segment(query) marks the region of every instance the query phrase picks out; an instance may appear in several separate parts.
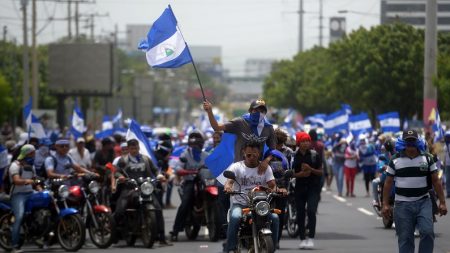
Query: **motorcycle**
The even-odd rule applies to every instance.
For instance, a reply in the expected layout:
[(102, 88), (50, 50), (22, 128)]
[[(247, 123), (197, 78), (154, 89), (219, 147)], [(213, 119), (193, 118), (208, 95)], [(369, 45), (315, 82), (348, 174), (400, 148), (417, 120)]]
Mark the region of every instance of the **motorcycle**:
[[(26, 203), (20, 242), (20, 247), (26, 241), (35, 243), (40, 247), (44, 247), (44, 243), (53, 244), (58, 241), (62, 248), (67, 251), (78, 251), (83, 245), (85, 241), (85, 227), (79, 214), (76, 209), (67, 207), (65, 200), (69, 195), (69, 186), (61, 184), (62, 180), (52, 180), (53, 186), (44, 185), (42, 180), (35, 180), (35, 184), (38, 184), (44, 187), (44, 191), (32, 193)], [(14, 216), (9, 204), (1, 203), (0, 208), (5, 209), (6, 213), (0, 217), (0, 246), (7, 251), (12, 250), (11, 233), (11, 228), (14, 221)]]
[(68, 201), (69, 205), (77, 207), (82, 217), (89, 234), (91, 240), (94, 245), (99, 248), (106, 248), (110, 247), (114, 240), (115, 222), (110, 208), (104, 205), (100, 205), (97, 194), (100, 192), (100, 184), (95, 180), (95, 176), (85, 175), (80, 175), (81, 184), (69, 187), (69, 193)]
[[(384, 228), (388, 229), (392, 228), (394, 222), (393, 219), (393, 215), (386, 217), (382, 215), (383, 203), (383, 192), (384, 184), (381, 183), (377, 185), (378, 198), (377, 202), (381, 204), (377, 205), (379, 206), (373, 205), (374, 210), (378, 216), (382, 218), (382, 223), (383, 221)], [(390, 208), (390, 213), (393, 214), (394, 201), (395, 195), (394, 191), (394, 187), (391, 188), (393, 188), (390, 196), (389, 202)]]
[[(272, 238), (272, 232), (270, 229), (271, 222), (267, 216), (271, 213), (279, 214), (283, 211), (276, 209), (271, 209), (270, 203), (273, 198), (280, 195), (276, 193), (267, 193), (268, 188), (261, 186), (257, 186), (247, 194), (239, 191), (228, 193), (232, 195), (240, 195), (247, 199), (248, 207), (242, 209), (242, 217), (238, 234), (238, 239), (237, 252), (242, 253), (246, 247), (248, 252), (261, 253), (271, 253), (275, 250)], [(233, 180), (237, 183), (235, 173), (227, 170), (223, 172), (224, 177)]]
[(188, 215), (185, 222), (185, 231), (186, 235), (189, 240), (195, 240), (199, 233), (201, 226), (206, 226), (208, 229), (210, 241), (214, 242), (218, 241), (220, 235), (221, 227), (219, 219), (218, 188), (216, 184), (216, 180), (207, 167), (203, 167), (198, 170), (188, 170), (182, 169), (177, 171), (177, 175), (181, 176), (192, 175), (196, 175), (194, 182), (194, 198), (193, 209)]
[(295, 199), (295, 186), (296, 180), (295, 178), (291, 178), (289, 182), (288, 189), (288, 194), (287, 196), (288, 200), (286, 214), (287, 212), (286, 219), (286, 227), (288, 234), (291, 238), (297, 238), (299, 234), (299, 231), (297, 219), (297, 209)]
[[(126, 241), (127, 246), (134, 246), (136, 241), (137, 237), (141, 237), (144, 247), (148, 248), (152, 247), (157, 238), (156, 207), (153, 203), (157, 201), (153, 191), (157, 191), (156, 187), (157, 179), (145, 178), (140, 177), (138, 180), (128, 178), (127, 177), (123, 183), (125, 188), (131, 189), (128, 195), (129, 199), (124, 222), (124, 226), (116, 234)], [(116, 184), (120, 183), (118, 178)]]

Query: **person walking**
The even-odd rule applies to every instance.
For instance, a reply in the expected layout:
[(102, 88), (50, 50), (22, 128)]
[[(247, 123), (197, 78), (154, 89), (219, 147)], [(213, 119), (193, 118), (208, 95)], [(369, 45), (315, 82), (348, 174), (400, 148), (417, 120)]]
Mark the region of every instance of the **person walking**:
[(354, 184), (356, 175), (358, 171), (358, 154), (355, 147), (355, 143), (351, 142), (349, 146), (346, 148), (345, 153), (344, 171), (346, 186), (346, 196), (349, 197), (355, 197), (354, 190)]
[(344, 176), (345, 151), (348, 145), (345, 139), (338, 139), (341, 137), (337, 137), (337, 144), (333, 146), (332, 151), (333, 160), (332, 161), (333, 174), (335, 175), (337, 188), (338, 192), (338, 196), (342, 197), (343, 188)]
[(362, 170), (364, 174), (364, 179), (366, 191), (366, 197), (370, 197), (369, 184), (375, 179), (375, 175), (377, 168), (377, 157), (375, 152), (375, 148), (372, 144), (368, 143), (368, 142), (366, 138), (360, 138), (360, 141), (358, 149), (359, 162)]
[[(311, 138), (308, 133), (302, 132), (298, 132), (296, 135), (296, 141), (298, 148), (297, 152), (294, 157), (292, 168), (295, 172), (294, 177), (296, 178), (295, 191), (295, 197), (297, 213), (297, 219), (301, 243), (299, 244), (300, 249), (313, 249), (316, 227), (316, 216), (318, 204), (320, 199), (321, 185), (321, 177), (323, 176), (322, 163), (322, 158), (316, 151), (311, 148)], [(305, 216), (308, 215), (308, 239), (306, 239)]]
[(386, 217), (391, 216), (389, 200), (390, 188), (395, 184), (394, 222), (398, 238), (398, 248), (400, 253), (414, 253), (415, 248), (414, 239), (414, 233), (416, 226), (420, 234), (419, 253), (433, 253), (435, 235), (434, 234), (432, 205), (429, 194), (429, 190), (433, 187), (437, 194), (439, 199), (439, 203), (438, 210), (441, 216), (447, 214), (447, 209), (443, 189), (437, 174), (437, 168), (432, 156), (425, 152), (423, 141), (419, 139), (418, 134), (415, 130), (406, 130), (397, 143), (396, 148), (398, 153), (392, 157), (387, 170), (387, 177), (384, 185), (383, 194), (383, 205), (382, 214)]

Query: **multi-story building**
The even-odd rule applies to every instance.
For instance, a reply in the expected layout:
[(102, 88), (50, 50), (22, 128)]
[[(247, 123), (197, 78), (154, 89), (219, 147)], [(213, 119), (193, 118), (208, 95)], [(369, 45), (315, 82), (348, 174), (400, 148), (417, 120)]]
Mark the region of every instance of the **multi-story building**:
[[(424, 29), (426, 20), (426, 0), (381, 0), (381, 24), (383, 24), (398, 21), (406, 23), (420, 29)], [(438, 31), (450, 32), (450, 0), (438, 0), (437, 27)]]

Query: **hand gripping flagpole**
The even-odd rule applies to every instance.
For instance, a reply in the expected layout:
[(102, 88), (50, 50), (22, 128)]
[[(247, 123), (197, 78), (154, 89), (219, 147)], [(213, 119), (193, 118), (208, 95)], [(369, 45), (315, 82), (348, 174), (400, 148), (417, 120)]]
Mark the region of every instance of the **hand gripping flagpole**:
[(197, 69), (193, 58), (188, 45), (183, 35), (179, 26), (178, 27), (178, 22), (176, 18), (170, 5), (168, 6), (173, 16), (173, 17), (176, 21), (176, 26), (178, 29), (184, 41), (188, 52), (191, 59), (192, 64), (194, 68), (194, 70), (196, 74), (197, 79), (200, 87), (203, 99), (203, 101), (206, 101), (205, 93), (204, 92), (199, 74)]

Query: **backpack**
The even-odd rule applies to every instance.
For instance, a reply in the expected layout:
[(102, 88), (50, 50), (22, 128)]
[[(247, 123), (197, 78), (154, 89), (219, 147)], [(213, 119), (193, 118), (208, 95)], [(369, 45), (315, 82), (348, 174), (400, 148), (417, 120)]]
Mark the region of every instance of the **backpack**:
[[(44, 161), (40, 169), (38, 170), (36, 170), (36, 174), (39, 178), (40, 177), (47, 179), (48, 177), (45, 165), (45, 160), (50, 156), (53, 161), (53, 165), (54, 171), (57, 167), (58, 163), (56, 157), (53, 155), (49, 155)], [(72, 164), (73, 163), (72, 158), (69, 157), (70, 164)]]
[[(3, 174), (2, 183), (2, 187), (4, 192), (9, 195), (12, 193), (14, 186), (14, 184), (10, 176), (10, 166), (12, 165), (10, 165), (5, 168), (5, 172)], [(20, 176), (22, 176), (23, 170), (22, 164), (21, 166), (20, 164), (19, 175)], [(18, 161), (13, 161), (16, 162)]]

